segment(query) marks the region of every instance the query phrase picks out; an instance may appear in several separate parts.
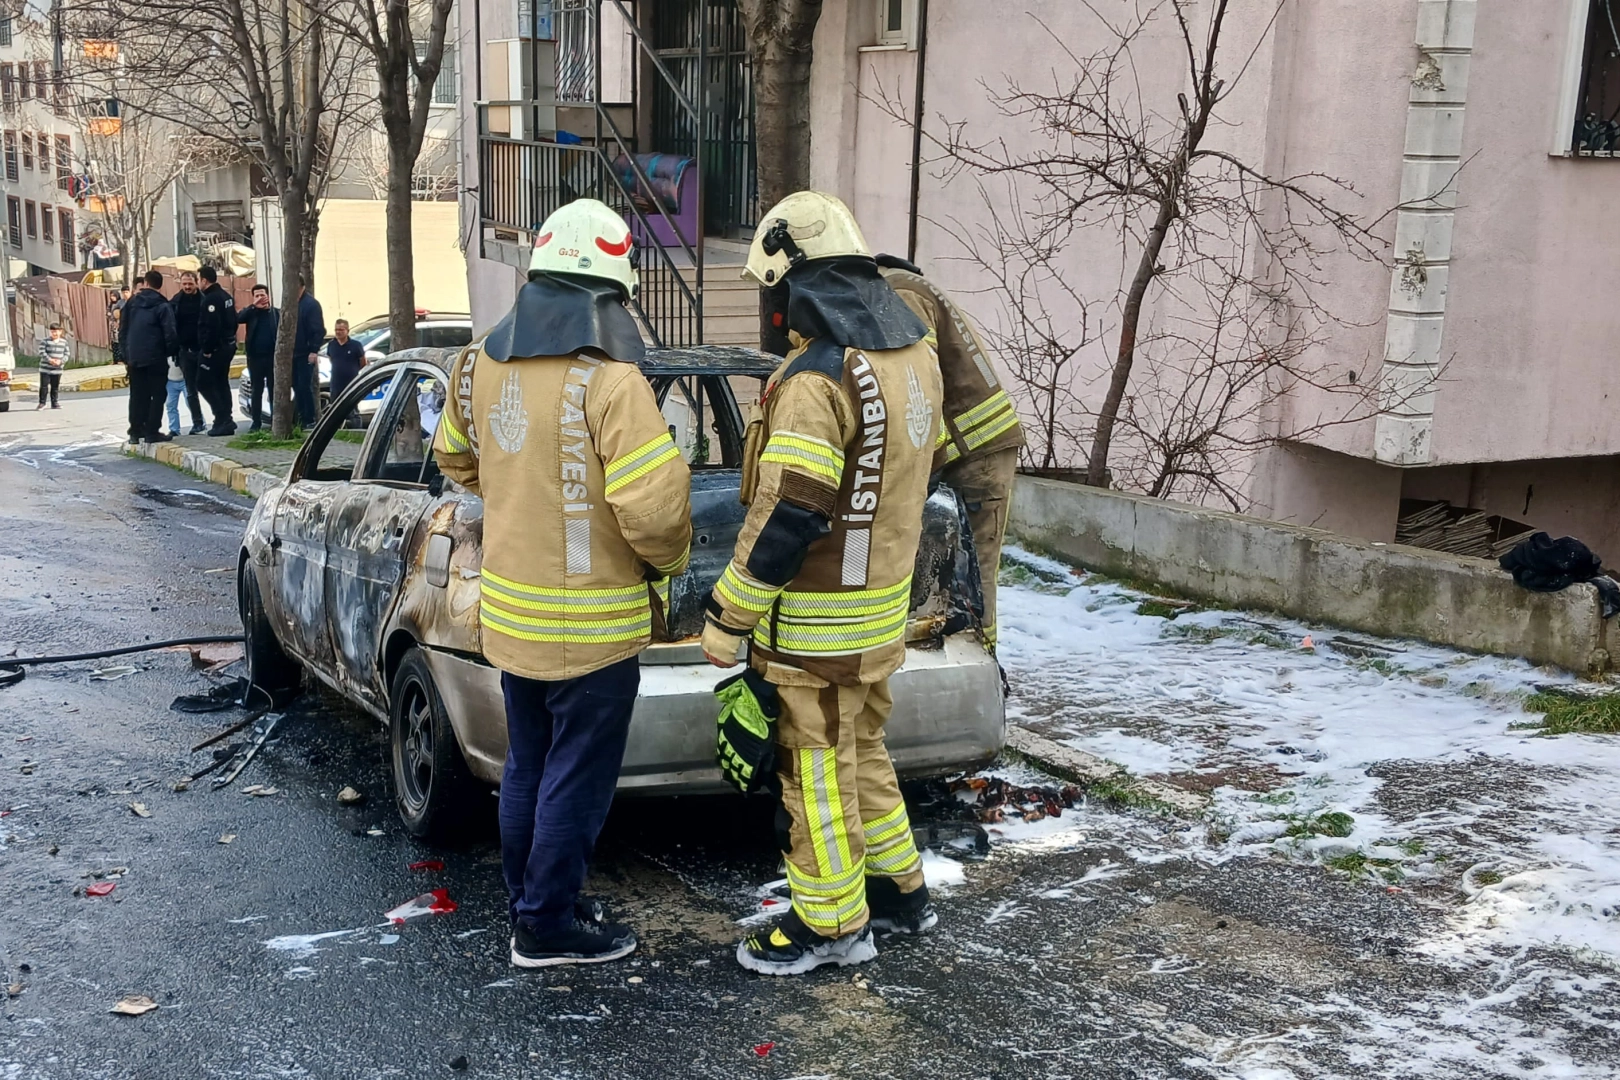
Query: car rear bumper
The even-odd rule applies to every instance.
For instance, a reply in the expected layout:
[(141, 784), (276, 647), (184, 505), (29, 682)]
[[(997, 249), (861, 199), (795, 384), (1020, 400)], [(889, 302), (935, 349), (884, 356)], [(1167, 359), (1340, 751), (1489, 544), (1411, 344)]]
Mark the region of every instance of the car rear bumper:
[[(902, 777), (929, 776), (978, 768), (993, 759), (1003, 747), (1005, 728), (1000, 676), (995, 660), (970, 637), (954, 637), (938, 650), (910, 649), (904, 666), (889, 679), (895, 708), (885, 730), (886, 744)], [(729, 790), (714, 764), (717, 701), (711, 691), (724, 674), (705, 663), (650, 663), (643, 661), (640, 691), (618, 788), (620, 794), (657, 795), (718, 793)], [(506, 747), (504, 706), (498, 670), (454, 654), (428, 650), (427, 659), (472, 773), (488, 783), (499, 783)]]

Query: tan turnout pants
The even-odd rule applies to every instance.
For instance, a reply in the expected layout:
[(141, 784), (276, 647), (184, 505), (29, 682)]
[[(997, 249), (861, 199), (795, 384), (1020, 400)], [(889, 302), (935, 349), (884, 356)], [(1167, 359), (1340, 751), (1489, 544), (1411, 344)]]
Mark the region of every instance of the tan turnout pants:
[(794, 909), (807, 926), (828, 938), (858, 931), (869, 919), (864, 883), (867, 875), (893, 878), (903, 894), (917, 890), (925, 881), (907, 813), (882, 731), (893, 707), (886, 679), (866, 686), (779, 686), (782, 713), (778, 728), (778, 767), (784, 807), (792, 820), (787, 868)]
[(1010, 447), (984, 456), (956, 462), (942, 470), (942, 480), (965, 502), (979, 562), (984, 603), (984, 632), (986, 645), (994, 650), (997, 640), (997, 578), (1001, 551), (1008, 522), (1012, 492), (1016, 477), (1019, 447)]

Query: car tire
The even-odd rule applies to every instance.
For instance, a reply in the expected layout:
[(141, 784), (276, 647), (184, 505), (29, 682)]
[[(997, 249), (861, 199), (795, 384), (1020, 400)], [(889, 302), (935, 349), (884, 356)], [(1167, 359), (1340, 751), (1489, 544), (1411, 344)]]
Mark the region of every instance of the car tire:
[(8, 412), (10, 409), (10, 401), (6, 402), (0, 403), (0, 412)]
[[(244, 634), (244, 651), (250, 685), (268, 695), (270, 708), (279, 708), (297, 696), (302, 686), (302, 667), (284, 652), (276, 639), (265, 609), (257, 578), (245, 557), (240, 564), (238, 580), (239, 608)], [(262, 703), (250, 690), (250, 699), (246, 704), (251, 708)]]
[(479, 788), (463, 760), (460, 746), (424, 655), (413, 645), (401, 660), (390, 689), (390, 738), (392, 771), (396, 808), (408, 832), (419, 839), (442, 842), (465, 835)]

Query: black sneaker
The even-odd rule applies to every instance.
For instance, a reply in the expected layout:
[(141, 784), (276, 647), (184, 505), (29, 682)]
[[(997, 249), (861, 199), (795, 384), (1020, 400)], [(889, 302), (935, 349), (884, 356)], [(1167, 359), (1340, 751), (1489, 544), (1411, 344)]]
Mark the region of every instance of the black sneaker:
[(795, 912), (791, 912), (770, 928), (750, 935), (739, 943), (736, 956), (739, 964), (746, 969), (763, 975), (784, 976), (803, 974), (825, 965), (834, 964), (841, 967), (866, 962), (877, 957), (877, 949), (873, 932), (870, 925), (837, 938), (827, 938), (808, 928)]
[(228, 423), (223, 425), (216, 425), (208, 430), (207, 435), (214, 437), (218, 437), (235, 436), (237, 429), (235, 423)]
[(510, 961), (513, 965), (522, 968), (542, 968), (561, 965), (603, 963), (623, 958), (635, 950), (638, 942), (634, 932), (624, 925), (576, 922), (571, 929), (540, 935), (535, 933), (520, 921), (515, 929), (511, 943)]
[(189, 430), (188, 435), (196, 435), (205, 433), (206, 429), (205, 425), (200, 422), (195, 422)]
[(867, 900), (870, 911), (870, 924), (876, 933), (919, 935), (938, 924), (938, 916), (930, 901), (926, 884), (911, 893), (901, 893), (893, 878), (867, 877), (865, 881)]
[(172, 441), (174, 437), (172, 434), (167, 434), (160, 431), (154, 434), (147, 439), (148, 442), (159, 443)]

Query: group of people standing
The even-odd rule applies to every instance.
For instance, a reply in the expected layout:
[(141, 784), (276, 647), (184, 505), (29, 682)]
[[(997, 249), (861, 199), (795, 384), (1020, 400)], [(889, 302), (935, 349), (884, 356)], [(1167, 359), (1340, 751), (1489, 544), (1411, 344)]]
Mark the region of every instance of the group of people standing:
[[(129, 441), (162, 442), (181, 434), (180, 401), (184, 398), (191, 421), (188, 435), (232, 436), (237, 432), (228, 378), (237, 350), (238, 327), (244, 327), (253, 430), (261, 430), (266, 415), (261, 404), (267, 396), (273, 401), (274, 355), (281, 310), (271, 305), (267, 286), (254, 285), (251, 305), (239, 311), (231, 294), (219, 285), (216, 269), (206, 266), (196, 273), (185, 271), (179, 275), (179, 289), (171, 299), (163, 297), (163, 272), (150, 269), (118, 306), (117, 359), (126, 366), (130, 382)], [(316, 368), (326, 332), (323, 311), (300, 277), (292, 386), (298, 423), (307, 428), (313, 424), (317, 410)], [(212, 414), (212, 425), (205, 424), (204, 404)], [(166, 406), (169, 431), (160, 429)]]
[[(983, 642), (995, 648), (995, 577), (1021, 428), (976, 333), (963, 314), (909, 262), (873, 255), (848, 207), (831, 195), (807, 191), (790, 196), (761, 217), (745, 272), (766, 293), (774, 323), (793, 343), (749, 419), (740, 486), (748, 512), (730, 562), (708, 596), (701, 650), (716, 667), (748, 666), (715, 689), (723, 704), (716, 742), (722, 773), (740, 789), (773, 792), (792, 903), (786, 916), (738, 943), (738, 964), (762, 975), (798, 975), (826, 964), (858, 964), (877, 956), (876, 934), (922, 934), (938, 923), (883, 732), (894, 705), (888, 681), (904, 660), (914, 567), (930, 485), (937, 476), (965, 502), (981, 567)], [(528, 277), (510, 314), (455, 362), (433, 449), (443, 473), (484, 500), (480, 619), (484, 658), (501, 671), (509, 741), (498, 810), (511, 919), (510, 962), (523, 969), (614, 960), (637, 948), (636, 934), (578, 895), (619, 776), (640, 681), (639, 655), (663, 621), (672, 579), (686, 571), (691, 545), (690, 473), (640, 369), (643, 340), (625, 305), (638, 291), (629, 230), (620, 216), (595, 200), (576, 200), (541, 225)]]

